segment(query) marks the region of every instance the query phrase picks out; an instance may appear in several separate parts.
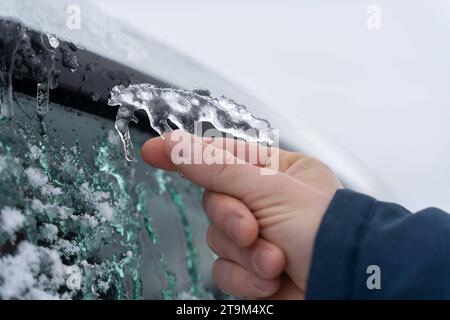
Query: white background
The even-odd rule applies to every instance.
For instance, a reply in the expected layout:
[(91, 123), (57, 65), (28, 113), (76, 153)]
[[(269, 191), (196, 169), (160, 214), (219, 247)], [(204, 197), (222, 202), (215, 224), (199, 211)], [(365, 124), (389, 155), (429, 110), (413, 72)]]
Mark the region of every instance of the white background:
[[(413, 210), (435, 205), (450, 212), (450, 0), (403, 0), (369, 1), (362, 0), (318, 1), (287, 0), (281, 1), (245, 0), (128, 0), (92, 0), (106, 13), (117, 16), (150, 35), (176, 48), (221, 74), (251, 93), (278, 106), (276, 111), (292, 120), (301, 119), (337, 146), (347, 152), (378, 179), (385, 188), (385, 199), (398, 202)], [(378, 5), (381, 10), (381, 31), (370, 31), (366, 26), (368, 5)]]

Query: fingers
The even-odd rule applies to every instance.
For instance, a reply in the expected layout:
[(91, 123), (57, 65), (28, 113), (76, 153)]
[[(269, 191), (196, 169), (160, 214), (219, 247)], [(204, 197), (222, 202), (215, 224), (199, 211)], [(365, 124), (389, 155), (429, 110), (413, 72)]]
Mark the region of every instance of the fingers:
[(141, 150), (141, 156), (145, 162), (153, 166), (164, 170), (171, 171), (176, 171), (176, 166), (172, 162), (170, 158), (170, 153), (166, 153), (166, 148), (165, 141), (160, 137), (156, 137), (146, 141)]
[(256, 239), (258, 235), (258, 224), (254, 215), (242, 202), (230, 196), (223, 194), (207, 191), (205, 191), (203, 197), (203, 206), (205, 211), (212, 222), (221, 232), (225, 234), (239, 246), (244, 247), (251, 245)]
[(250, 247), (244, 248), (240, 247), (212, 225), (208, 229), (207, 239), (210, 247), (220, 258), (235, 262), (248, 271), (257, 276), (264, 279), (273, 279), (277, 277), (282, 273), (285, 266), (285, 257), (281, 249), (261, 238), (258, 238)]
[(240, 198), (249, 193), (260, 190), (262, 186), (270, 185), (273, 190), (277, 190), (277, 187), (282, 188), (284, 184), (284, 180), (281, 173), (275, 172), (271, 175), (262, 175), (259, 167), (240, 161), (231, 153), (222, 149), (216, 148), (200, 139), (195, 139), (191, 134), (177, 130), (165, 136), (164, 143), (166, 156), (161, 155), (162, 149), (161, 142), (147, 142), (143, 149), (142, 156), (147, 163), (164, 168), (171, 169), (175, 163), (176, 170), (198, 185), (207, 189)]
[[(226, 150), (239, 159), (258, 166), (264, 166), (268, 161), (271, 156), (272, 148), (266, 147), (254, 142), (247, 142), (240, 140), (225, 138), (203, 138), (192, 136), (195, 140), (204, 142), (220, 149)], [(165, 139), (170, 136), (164, 133), (163, 137), (156, 137), (148, 140), (143, 146), (141, 152), (142, 158), (148, 163), (159, 168), (170, 171), (176, 171), (176, 165), (173, 164), (170, 158), (170, 154), (166, 152)], [(276, 149), (283, 154), (288, 154), (288, 152)]]
[(275, 293), (280, 288), (280, 277), (270, 280), (264, 279), (254, 275), (239, 265), (231, 261), (223, 259), (218, 259), (214, 264), (212, 273), (213, 279), (217, 285), (223, 292), (240, 297), (262, 298), (267, 297)]

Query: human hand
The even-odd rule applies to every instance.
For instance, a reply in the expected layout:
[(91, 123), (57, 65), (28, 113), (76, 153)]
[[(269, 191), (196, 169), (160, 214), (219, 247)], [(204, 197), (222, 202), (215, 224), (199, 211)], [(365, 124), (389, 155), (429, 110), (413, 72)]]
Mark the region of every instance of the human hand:
[[(165, 135), (165, 139), (157, 138), (151, 139), (145, 143), (142, 149), (142, 158), (148, 163), (159, 168), (172, 171), (177, 171), (198, 185), (206, 189), (203, 200), (203, 206), (212, 223), (209, 228), (207, 238), (209, 246), (219, 257), (213, 267), (213, 279), (222, 291), (239, 297), (281, 299), (301, 299), (305, 296), (308, 273), (312, 257), (314, 241), (324, 214), (337, 189), (343, 187), (330, 168), (318, 160), (302, 154), (279, 150), (279, 169), (271, 175), (261, 175), (261, 167), (268, 167), (262, 158), (255, 165), (248, 163), (238, 163), (237, 156), (242, 160), (263, 146), (239, 141), (230, 148), (230, 144), (225, 144), (223, 139), (202, 139), (177, 130)], [(191, 144), (191, 148), (181, 156), (186, 159), (193, 158), (193, 150), (207, 151), (228, 160), (218, 164), (174, 164), (174, 152), (180, 136)], [(238, 147), (245, 147), (245, 153), (236, 153)], [(171, 137), (179, 136), (176, 140)]]

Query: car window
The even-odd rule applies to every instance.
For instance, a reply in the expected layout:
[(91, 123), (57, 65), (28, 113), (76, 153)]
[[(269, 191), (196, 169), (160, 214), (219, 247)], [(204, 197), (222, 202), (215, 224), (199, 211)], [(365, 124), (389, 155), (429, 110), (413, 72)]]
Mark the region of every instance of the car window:
[[(122, 146), (112, 121), (62, 104), (50, 103), (48, 113), (44, 119), (38, 120), (35, 97), (14, 91), (13, 99), (14, 119), (0, 122), (0, 296), (4, 299), (23, 298), (122, 299), (158, 298), (211, 298), (215, 291), (209, 277), (213, 256), (204, 242), (207, 220), (201, 208), (201, 190), (176, 174), (165, 173), (145, 165), (139, 157), (135, 163), (128, 163), (124, 158)], [(137, 147), (151, 136), (144, 131), (134, 130), (132, 137)]]

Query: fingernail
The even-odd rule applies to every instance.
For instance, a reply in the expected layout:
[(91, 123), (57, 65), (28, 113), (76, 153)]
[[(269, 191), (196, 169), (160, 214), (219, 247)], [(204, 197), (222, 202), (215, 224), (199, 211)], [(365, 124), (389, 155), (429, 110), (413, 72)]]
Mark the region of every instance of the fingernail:
[(266, 280), (255, 277), (252, 278), (252, 283), (255, 289), (256, 289), (266, 294), (270, 294), (272, 290), (272, 285), (270, 280)]
[(226, 231), (227, 231), (228, 236), (234, 240), (238, 240), (241, 229), (241, 218), (236, 216), (234, 216), (230, 218), (228, 222)]

